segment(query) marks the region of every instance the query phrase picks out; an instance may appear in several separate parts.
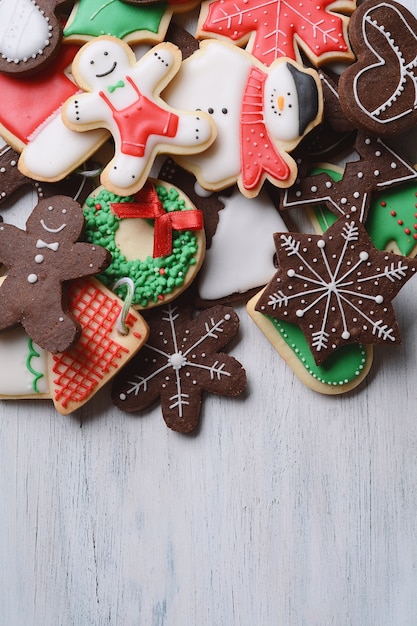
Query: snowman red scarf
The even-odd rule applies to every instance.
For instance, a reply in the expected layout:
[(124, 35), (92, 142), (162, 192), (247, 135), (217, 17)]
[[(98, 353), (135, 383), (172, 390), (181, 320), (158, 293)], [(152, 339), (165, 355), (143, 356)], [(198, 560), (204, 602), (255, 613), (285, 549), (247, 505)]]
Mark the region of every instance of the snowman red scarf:
[(264, 173), (268, 174), (277, 181), (287, 181), (291, 176), (292, 172), (287, 162), (274, 145), (265, 123), (263, 114), (264, 100), (264, 88), (267, 74), (256, 67), (252, 67), (249, 74), (243, 97), (240, 122), (241, 144), (241, 160), (242, 182), (244, 189), (251, 190), (256, 189)]

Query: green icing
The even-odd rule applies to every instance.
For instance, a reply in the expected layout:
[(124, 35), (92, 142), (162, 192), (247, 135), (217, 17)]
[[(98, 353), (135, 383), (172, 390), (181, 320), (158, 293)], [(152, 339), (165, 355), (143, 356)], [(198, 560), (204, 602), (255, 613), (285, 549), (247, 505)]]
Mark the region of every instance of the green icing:
[[(156, 303), (177, 288), (183, 285), (188, 269), (196, 263), (195, 256), (198, 250), (197, 236), (191, 231), (173, 231), (172, 238), (172, 253), (167, 256), (154, 258), (149, 256), (145, 259), (127, 260), (114, 240), (121, 220), (111, 212), (110, 203), (134, 202), (134, 198), (130, 196), (119, 196), (103, 189), (95, 196), (91, 196), (86, 200), (84, 211), (86, 225), (85, 238), (87, 242), (102, 246), (109, 250), (112, 256), (112, 261), (109, 267), (97, 277), (110, 288), (121, 278), (127, 277), (131, 278), (135, 286), (132, 304), (146, 308), (151, 301)], [(174, 188), (167, 188), (157, 185), (156, 190), (160, 201), (167, 212), (183, 210), (187, 210), (183, 199), (179, 197), (178, 191)], [(122, 299), (124, 294), (124, 287), (114, 290)]]
[(303, 333), (297, 325), (270, 317), (266, 316), (271, 322), (291, 349), (296, 355), (308, 373), (320, 382), (326, 384), (333, 386), (339, 386), (350, 382), (356, 379), (361, 373), (366, 363), (366, 350), (362, 344), (348, 344), (339, 348), (326, 359), (322, 365), (318, 366), (315, 362), (312, 353)]
[[(401, 254), (408, 257), (417, 245), (417, 183), (413, 181), (408, 183), (404, 183), (386, 191), (373, 194), (368, 215), (365, 226), (375, 247), (380, 250), (386, 250), (391, 242), (395, 241)], [(325, 205), (320, 205), (314, 208), (314, 213), (320, 227), (323, 232), (338, 219)], [(315, 174), (325, 172), (336, 182), (342, 178), (342, 174), (326, 168), (316, 168), (310, 173)]]
[(64, 38), (73, 35), (82, 35), (96, 37), (102, 35), (112, 35), (121, 39), (137, 31), (147, 31), (151, 33), (158, 34), (161, 22), (167, 7), (165, 3), (155, 3), (144, 6), (133, 6), (119, 0), (80, 0), (74, 10), (74, 17), (64, 29)]
[(39, 393), (38, 384), (39, 380), (44, 377), (43, 373), (39, 372), (32, 367), (32, 360), (35, 358), (39, 358), (40, 356), (39, 352), (36, 351), (33, 345), (33, 342), (31, 338), (28, 338), (28, 355), (26, 361), (26, 366), (29, 372), (33, 375), (32, 388), (35, 393)]
[(387, 248), (391, 241), (395, 241), (402, 255), (409, 256), (417, 245), (417, 183), (413, 181), (409, 183), (404, 183), (392, 189), (374, 195), (372, 200), (368, 217), (365, 225), (376, 248), (383, 250)]

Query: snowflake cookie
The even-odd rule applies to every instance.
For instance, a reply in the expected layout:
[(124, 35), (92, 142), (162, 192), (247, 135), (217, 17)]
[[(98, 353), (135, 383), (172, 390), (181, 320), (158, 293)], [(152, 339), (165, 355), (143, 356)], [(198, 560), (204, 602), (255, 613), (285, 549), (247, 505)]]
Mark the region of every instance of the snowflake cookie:
[(241, 364), (234, 358), (220, 351), (238, 332), (239, 320), (233, 309), (219, 305), (206, 310), (193, 319), (191, 307), (183, 303), (176, 302), (153, 311), (147, 318), (150, 328), (150, 335), (138, 358), (134, 358), (115, 378), (112, 387), (112, 400), (117, 407), (128, 412), (138, 412), (150, 407), (160, 397), (163, 417), (168, 427), (174, 430), (185, 433), (194, 429), (198, 425), (201, 409), (203, 391), (226, 396), (235, 396), (241, 393), (246, 385), (246, 373)]
[(308, 342), (316, 363), (321, 364), (339, 347), (349, 343), (373, 344), (377, 343), (400, 344), (401, 339), (395, 313), (391, 302), (401, 288), (416, 273), (417, 261), (384, 251), (376, 250), (363, 224), (348, 215), (338, 220), (322, 235), (279, 233), (274, 234), (279, 269), (257, 302), (256, 310), (277, 319), (295, 323), (301, 328)]

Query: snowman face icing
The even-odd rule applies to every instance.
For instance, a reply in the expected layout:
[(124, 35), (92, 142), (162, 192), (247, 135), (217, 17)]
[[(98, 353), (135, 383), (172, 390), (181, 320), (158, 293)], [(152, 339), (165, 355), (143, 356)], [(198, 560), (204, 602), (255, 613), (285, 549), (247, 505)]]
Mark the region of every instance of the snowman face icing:
[(273, 71), (268, 77), (265, 85), (264, 108), (264, 115), (267, 126), (272, 136), (277, 139), (283, 141), (291, 141), (298, 140), (300, 136), (299, 121), (299, 104), (297, 90), (294, 78), (286, 63), (280, 63), (275, 67)]
[(91, 89), (100, 89), (112, 82), (116, 82), (125, 76), (130, 67), (128, 59), (122, 47), (110, 41), (106, 41), (105, 44), (102, 42), (95, 42), (88, 47), (85, 47), (83, 53), (80, 57), (78, 68), (81, 76)]

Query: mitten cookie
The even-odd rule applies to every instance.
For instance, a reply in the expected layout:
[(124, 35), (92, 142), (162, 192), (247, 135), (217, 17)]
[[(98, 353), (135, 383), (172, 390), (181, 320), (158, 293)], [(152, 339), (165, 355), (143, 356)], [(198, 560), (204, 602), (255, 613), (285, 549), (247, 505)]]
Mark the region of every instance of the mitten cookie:
[(104, 269), (110, 261), (110, 254), (102, 248), (85, 243), (78, 242), (85, 222), (80, 204), (69, 198), (62, 195), (40, 201), (26, 221), (26, 230), (22, 230), (12, 225), (1, 223), (0, 228), (0, 260), (8, 270), (6, 278), (0, 288), (0, 330), (10, 328), (20, 323), (32, 339), (43, 348), (52, 353), (64, 351), (76, 343), (80, 334), (80, 327), (68, 313), (63, 283), (70, 280), (94, 274)]

